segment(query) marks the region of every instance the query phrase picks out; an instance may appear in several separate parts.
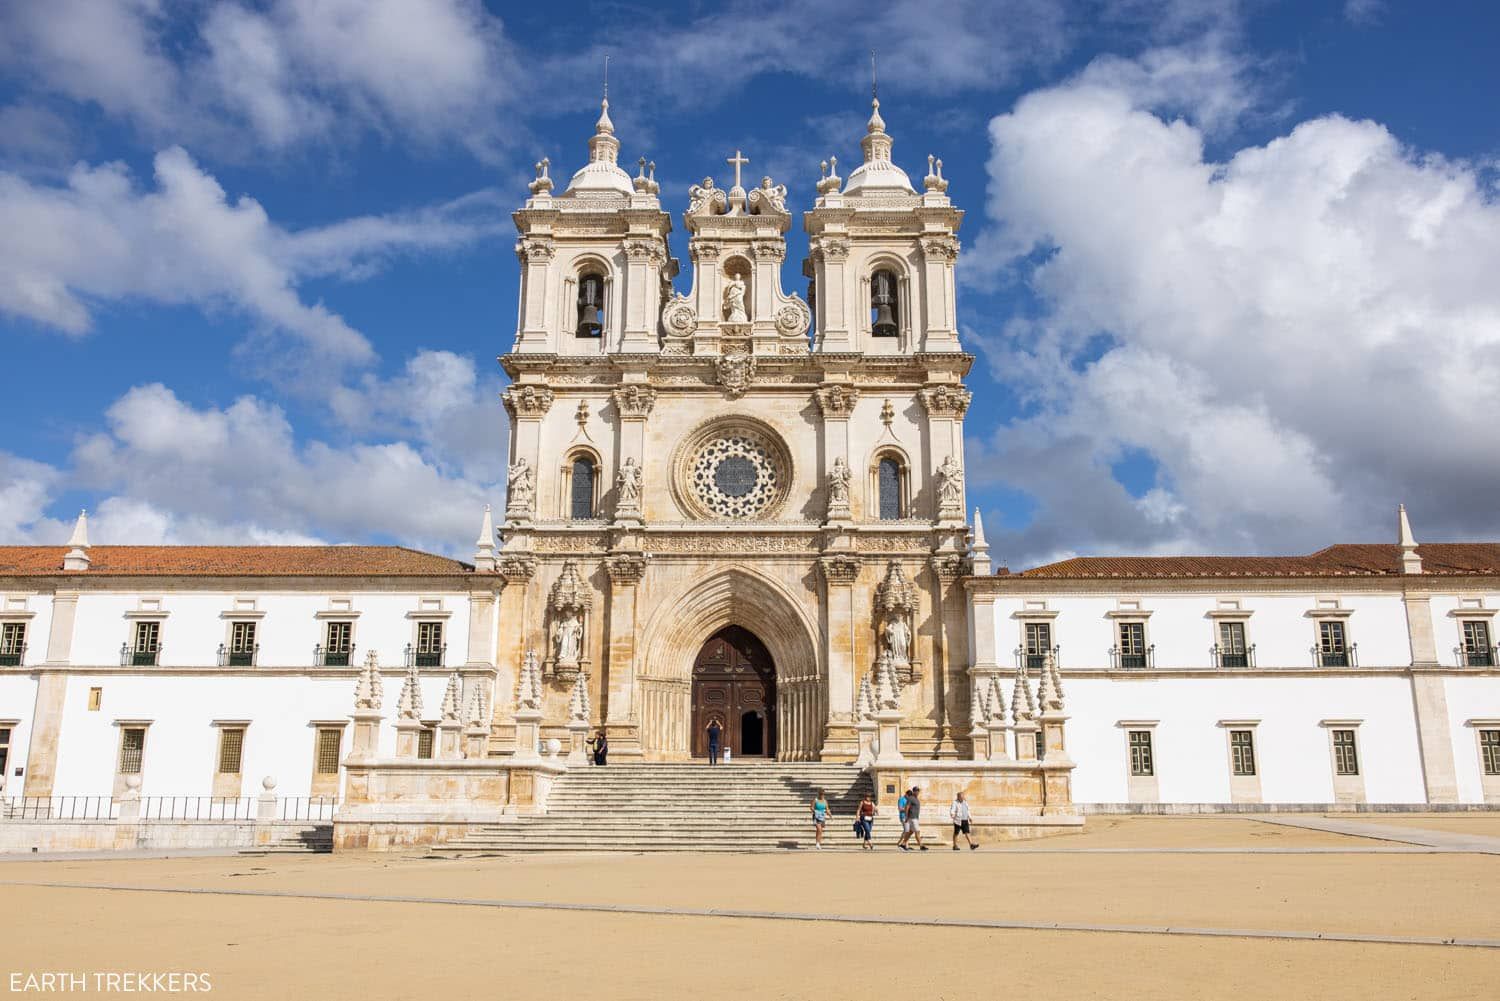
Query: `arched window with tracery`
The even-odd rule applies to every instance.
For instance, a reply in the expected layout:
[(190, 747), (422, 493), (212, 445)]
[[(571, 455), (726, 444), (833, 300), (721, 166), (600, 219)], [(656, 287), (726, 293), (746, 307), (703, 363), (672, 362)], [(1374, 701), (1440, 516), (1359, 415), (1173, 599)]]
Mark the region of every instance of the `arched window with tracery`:
[(898, 520), (907, 516), (907, 502), (906, 498), (907, 474), (905, 463), (900, 456), (892, 452), (885, 452), (878, 457), (874, 470), (874, 507), (877, 518), (881, 520)]
[(898, 337), (900, 330), (900, 301), (899, 280), (897, 274), (889, 268), (880, 268), (871, 275), (870, 286), (870, 300), (871, 332), (873, 337)]

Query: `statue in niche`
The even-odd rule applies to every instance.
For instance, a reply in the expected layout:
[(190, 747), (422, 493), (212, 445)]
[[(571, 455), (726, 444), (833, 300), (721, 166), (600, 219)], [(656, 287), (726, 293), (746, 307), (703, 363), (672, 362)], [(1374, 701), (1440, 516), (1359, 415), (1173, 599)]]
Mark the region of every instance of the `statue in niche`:
[(941, 509), (950, 509), (963, 510), (963, 501), (964, 474), (962, 467), (953, 456), (949, 454), (938, 467), (939, 485), (939, 501)]
[(556, 660), (558, 664), (577, 664), (581, 648), (582, 624), (578, 617), (570, 611), (559, 623), (556, 629)]
[(627, 457), (615, 479), (618, 493), (618, 508), (623, 509), (638, 509), (643, 480), (642, 470), (633, 457)]
[(829, 474), (829, 508), (831, 512), (836, 510), (841, 511), (847, 510), (849, 505), (849, 490), (852, 479), (852, 473), (843, 457), (837, 457)]
[(883, 628), (883, 636), (885, 647), (885, 652), (889, 654), (892, 664), (899, 667), (909, 666), (910, 662), (910, 630), (904, 615), (895, 614), (888, 617)]
[(723, 295), (723, 305), (726, 321), (730, 323), (745, 323), (749, 322), (745, 304), (745, 299), (747, 288), (745, 281), (737, 275), (731, 275), (725, 283)]
[(509, 466), (507, 483), (508, 483), (507, 506), (508, 510), (523, 511), (530, 510), (533, 502), (534, 490), (534, 473), (525, 457), (521, 457)]

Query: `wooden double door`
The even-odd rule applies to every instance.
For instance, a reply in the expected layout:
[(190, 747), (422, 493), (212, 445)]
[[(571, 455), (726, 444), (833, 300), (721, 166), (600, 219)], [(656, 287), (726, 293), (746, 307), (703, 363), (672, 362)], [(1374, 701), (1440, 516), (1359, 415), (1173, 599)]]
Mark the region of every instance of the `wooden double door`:
[(774, 758), (776, 745), (775, 718), (775, 668), (768, 651), (755, 635), (740, 627), (730, 626), (716, 633), (703, 645), (694, 663), (692, 683), (692, 753), (694, 757), (708, 757), (708, 728), (716, 720), (722, 732), (720, 747), (730, 749), (734, 758)]

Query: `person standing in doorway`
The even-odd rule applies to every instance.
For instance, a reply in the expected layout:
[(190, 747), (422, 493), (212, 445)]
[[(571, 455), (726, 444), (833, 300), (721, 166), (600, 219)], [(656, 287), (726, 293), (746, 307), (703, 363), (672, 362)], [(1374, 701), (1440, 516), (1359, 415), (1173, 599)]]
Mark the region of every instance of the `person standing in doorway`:
[(823, 834), (830, 815), (830, 809), (823, 790), (820, 789), (816, 791), (814, 800), (812, 804), (812, 815), (815, 831), (815, 848), (819, 850), (823, 849)]
[(722, 732), (722, 728), (717, 718), (710, 720), (707, 730), (709, 765), (716, 765), (719, 761)]
[(963, 792), (958, 792), (953, 803), (950, 808), (950, 815), (953, 826), (953, 835), (952, 850), (959, 851), (959, 837), (961, 833), (966, 840), (971, 850), (977, 849), (978, 845), (973, 839), (971, 831), (971, 814)]
[(862, 840), (862, 850), (873, 850), (872, 837), (873, 823), (875, 808), (870, 795), (866, 794), (862, 799), (858, 807), (855, 831), (857, 836)]

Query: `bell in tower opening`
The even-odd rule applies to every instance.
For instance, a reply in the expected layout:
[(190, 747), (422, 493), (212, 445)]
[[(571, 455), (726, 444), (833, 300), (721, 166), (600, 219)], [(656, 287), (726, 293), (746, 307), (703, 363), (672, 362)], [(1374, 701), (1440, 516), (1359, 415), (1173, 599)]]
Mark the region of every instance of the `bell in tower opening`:
[(596, 274), (586, 274), (580, 277), (578, 297), (578, 314), (579, 320), (576, 331), (577, 337), (597, 338), (602, 336), (601, 312), (603, 305), (603, 277)]
[(895, 319), (897, 298), (895, 277), (888, 271), (881, 270), (874, 273), (871, 284), (872, 334), (877, 337), (897, 337), (898, 327)]

